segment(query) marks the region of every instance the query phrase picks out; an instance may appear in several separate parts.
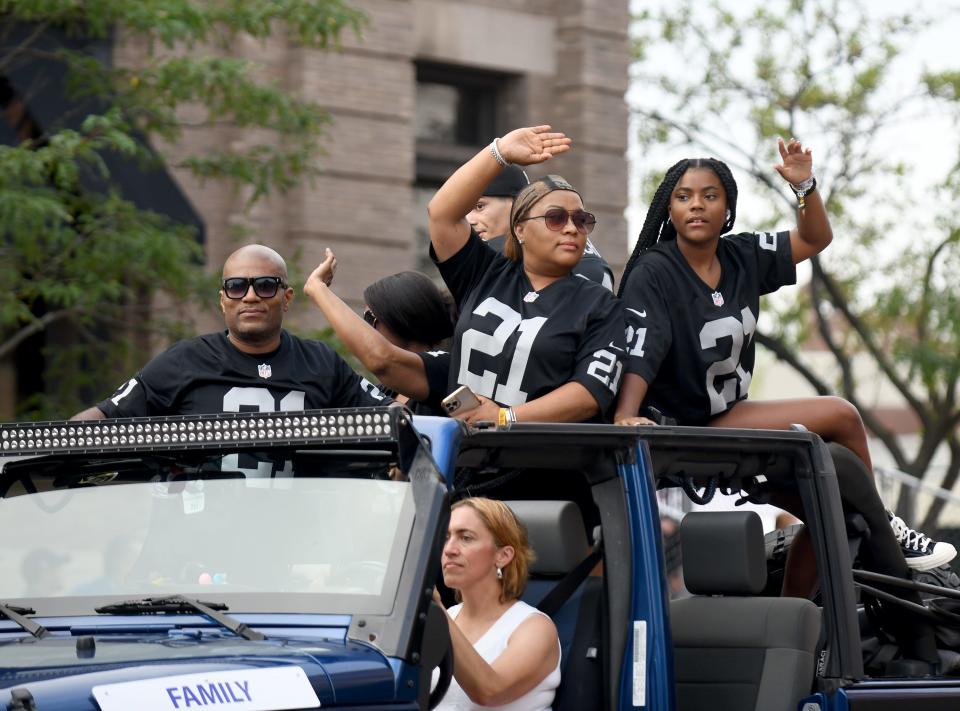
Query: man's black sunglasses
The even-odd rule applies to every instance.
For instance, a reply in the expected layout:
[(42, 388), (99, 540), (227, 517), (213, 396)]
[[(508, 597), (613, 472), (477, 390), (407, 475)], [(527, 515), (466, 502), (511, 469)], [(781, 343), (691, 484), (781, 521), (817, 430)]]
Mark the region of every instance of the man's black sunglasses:
[(245, 298), (250, 286), (253, 286), (254, 291), (257, 296), (264, 299), (274, 297), (280, 288), (287, 288), (283, 278), (272, 276), (259, 276), (255, 277), (236, 277), (224, 279), (222, 283), (223, 292), (228, 298), (237, 300)]

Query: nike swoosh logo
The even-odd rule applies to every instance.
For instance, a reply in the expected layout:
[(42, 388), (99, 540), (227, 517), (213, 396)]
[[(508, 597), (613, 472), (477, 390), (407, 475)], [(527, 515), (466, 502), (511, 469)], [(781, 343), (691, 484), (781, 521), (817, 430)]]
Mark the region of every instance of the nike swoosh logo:
[(627, 310), (632, 312), (636, 314), (640, 317), (646, 317), (646, 312), (645, 310), (641, 312), (631, 308), (627, 307)]

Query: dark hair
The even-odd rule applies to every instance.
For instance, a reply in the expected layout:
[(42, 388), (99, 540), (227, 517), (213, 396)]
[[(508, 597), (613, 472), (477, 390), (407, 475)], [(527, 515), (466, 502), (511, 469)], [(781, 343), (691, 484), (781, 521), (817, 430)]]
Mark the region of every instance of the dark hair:
[(452, 302), (427, 276), (418, 272), (406, 271), (385, 277), (369, 285), (364, 292), (364, 300), (377, 319), (383, 323), (395, 334), (406, 341), (419, 341), (432, 347), (452, 336), (454, 325)]
[(506, 197), (511, 199), (515, 198), (520, 191), (531, 182), (525, 172), (518, 166), (511, 164), (503, 169), (484, 189), (483, 196), (490, 197)]
[(624, 269), (619, 288), (618, 295), (622, 295), (629, 274), (640, 255), (660, 241), (676, 240), (676, 230), (670, 220), (669, 207), (672, 193), (680, 179), (689, 169), (709, 169), (717, 175), (724, 189), (729, 214), (721, 229), (721, 235), (732, 230), (735, 220), (738, 189), (736, 182), (728, 166), (721, 161), (714, 158), (698, 158), (696, 159), (684, 159), (673, 165), (666, 173), (655, 193), (647, 212), (643, 226), (632, 253)]

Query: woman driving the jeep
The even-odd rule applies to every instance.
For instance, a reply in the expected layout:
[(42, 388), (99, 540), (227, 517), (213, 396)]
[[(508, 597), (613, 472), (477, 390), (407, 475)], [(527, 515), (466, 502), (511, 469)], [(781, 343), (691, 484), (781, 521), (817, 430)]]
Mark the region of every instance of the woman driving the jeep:
[(509, 507), (499, 501), (477, 497), (461, 500), (453, 505), (447, 537), (442, 556), (443, 582), (455, 591), (459, 603), (448, 610), (454, 662), (454, 678), (438, 709), (459, 711), (503, 708), (512, 711), (548, 711), (560, 681), (560, 647), (557, 631), (550, 618), (519, 599), (526, 585), (529, 565), (532, 555), (525, 530)]

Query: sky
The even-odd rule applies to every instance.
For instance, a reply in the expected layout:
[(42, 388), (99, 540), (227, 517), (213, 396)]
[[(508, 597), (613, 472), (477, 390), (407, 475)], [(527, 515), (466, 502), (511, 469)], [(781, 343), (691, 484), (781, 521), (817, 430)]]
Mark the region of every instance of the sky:
[[(890, 131), (884, 138), (889, 145), (885, 147), (890, 156), (901, 158), (915, 168), (913, 183), (920, 197), (910, 207), (915, 209), (915, 215), (907, 215), (907, 221), (920, 225), (930, 212), (922, 197), (929, 194), (928, 186), (940, 181), (958, 157), (960, 128), (954, 119), (944, 116), (919, 117)], [(906, 51), (897, 65), (900, 69), (891, 76), (888, 85), (891, 92), (906, 89), (919, 68), (934, 69), (960, 68), (960, 0), (921, 0), (911, 4), (911, 8), (937, 18), (916, 43)], [(640, 177), (652, 170), (663, 170), (680, 158), (692, 154), (689, 147), (648, 151), (642, 154), (634, 147), (629, 152), (631, 173), (628, 244), (631, 248), (642, 222), (647, 206), (640, 195)], [(742, 191), (737, 212), (744, 218), (738, 221), (738, 228), (748, 229), (751, 216), (761, 214), (758, 201), (752, 201), (748, 191)], [(871, 14), (882, 16), (904, 12), (904, 3), (893, 0), (870, 0), (865, 6)], [(887, 255), (899, 248), (895, 239), (877, 247)], [(655, 8), (665, 4), (670, 0), (643, 0), (642, 7)], [(743, 0), (724, 0), (733, 8), (741, 7)], [(627, 96), (637, 96), (637, 92), (649, 88), (633, 86)], [(811, 136), (808, 141), (813, 145), (816, 164), (816, 136)], [(634, 0), (635, 10), (642, 4)]]

